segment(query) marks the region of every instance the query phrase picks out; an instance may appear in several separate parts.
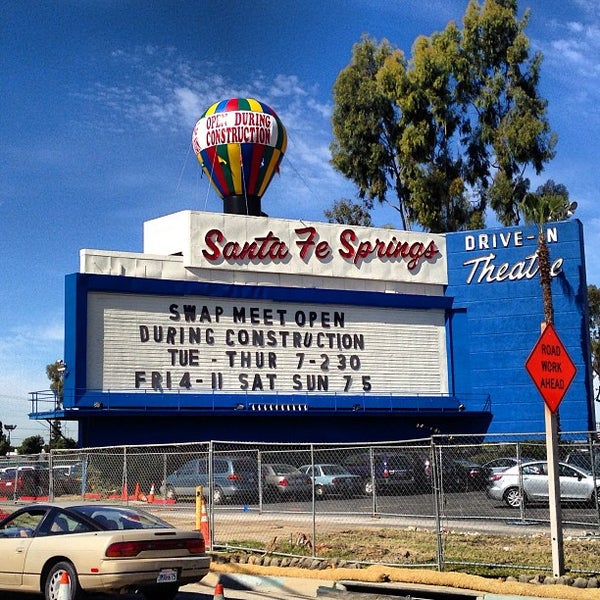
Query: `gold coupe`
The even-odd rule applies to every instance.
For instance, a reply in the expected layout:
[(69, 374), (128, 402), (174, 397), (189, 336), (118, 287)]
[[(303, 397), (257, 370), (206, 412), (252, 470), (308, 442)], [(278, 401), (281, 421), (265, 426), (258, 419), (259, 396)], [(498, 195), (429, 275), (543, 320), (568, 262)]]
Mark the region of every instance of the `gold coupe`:
[(181, 530), (145, 511), (128, 506), (91, 504), (63, 505), (49, 503), (25, 506), (0, 520), (0, 590), (39, 593), (44, 595), (45, 600), (55, 600), (67, 591), (69, 600), (79, 600), (89, 592), (104, 593), (141, 592), (149, 600), (173, 600), (180, 586), (200, 581), (209, 571), (210, 559), (205, 550), (205, 542), (200, 532)]

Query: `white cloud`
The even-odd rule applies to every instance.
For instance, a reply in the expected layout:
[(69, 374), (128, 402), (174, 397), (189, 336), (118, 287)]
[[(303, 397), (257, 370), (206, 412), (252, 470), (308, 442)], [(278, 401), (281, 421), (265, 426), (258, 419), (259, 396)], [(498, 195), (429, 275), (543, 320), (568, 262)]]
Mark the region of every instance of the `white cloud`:
[(279, 74), (275, 78), (268, 92), (271, 97), (302, 97), (307, 95), (307, 91), (301, 85), (297, 76), (293, 75), (283, 75)]
[(179, 110), (184, 115), (195, 115), (200, 116), (202, 108), (200, 104), (200, 99), (194, 91), (186, 87), (175, 89), (175, 95), (179, 102)]
[(545, 58), (545, 63), (556, 69), (558, 74), (574, 78), (595, 79), (600, 72), (600, 17), (597, 6), (594, 12), (585, 2), (580, 2), (581, 6), (585, 9), (581, 19), (564, 22), (552, 20), (544, 33), (548, 41), (544, 43), (539, 43)]

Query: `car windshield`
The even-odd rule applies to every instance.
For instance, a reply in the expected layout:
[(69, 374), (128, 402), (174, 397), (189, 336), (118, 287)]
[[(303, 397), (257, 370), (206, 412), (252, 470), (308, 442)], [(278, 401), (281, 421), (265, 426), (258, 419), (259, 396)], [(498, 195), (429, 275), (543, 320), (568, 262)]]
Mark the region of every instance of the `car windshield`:
[(70, 510), (84, 515), (93, 520), (103, 529), (121, 530), (122, 529), (152, 529), (173, 528), (173, 526), (162, 520), (146, 512), (119, 507), (97, 506), (93, 505), (83, 505), (69, 508)]

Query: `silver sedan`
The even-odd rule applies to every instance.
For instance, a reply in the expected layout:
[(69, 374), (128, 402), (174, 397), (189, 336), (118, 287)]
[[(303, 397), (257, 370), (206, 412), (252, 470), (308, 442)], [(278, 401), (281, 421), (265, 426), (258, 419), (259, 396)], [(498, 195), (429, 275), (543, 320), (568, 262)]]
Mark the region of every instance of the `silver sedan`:
[[(523, 504), (537, 502), (548, 502), (549, 496), (548, 467), (546, 461), (537, 461), (515, 466), (495, 474), (490, 478), (486, 492), (488, 497), (494, 500), (503, 501), (512, 508), (518, 508)], [(600, 481), (595, 481), (591, 473), (564, 463), (558, 463), (561, 501), (568, 502), (595, 502), (596, 495), (600, 494)]]

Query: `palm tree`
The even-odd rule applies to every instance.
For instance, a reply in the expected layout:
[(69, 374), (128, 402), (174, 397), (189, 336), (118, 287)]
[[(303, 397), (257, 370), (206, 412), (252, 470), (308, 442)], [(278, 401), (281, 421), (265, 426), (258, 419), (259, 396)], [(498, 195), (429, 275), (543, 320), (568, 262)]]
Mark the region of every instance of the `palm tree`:
[[(550, 221), (566, 220), (572, 215), (578, 205), (574, 202), (569, 202), (568, 193), (565, 186), (556, 184), (551, 179), (534, 194), (527, 194), (520, 205), (526, 223), (536, 225), (538, 229), (537, 248), (540, 282), (542, 289), (544, 313), (544, 322), (541, 327), (554, 324), (554, 314), (551, 289), (551, 272), (549, 251), (545, 235), (545, 224)], [(560, 425), (558, 411), (551, 411), (547, 405), (545, 411), (549, 496), (553, 571), (555, 576), (564, 575), (564, 555), (558, 462), (558, 453)]]

